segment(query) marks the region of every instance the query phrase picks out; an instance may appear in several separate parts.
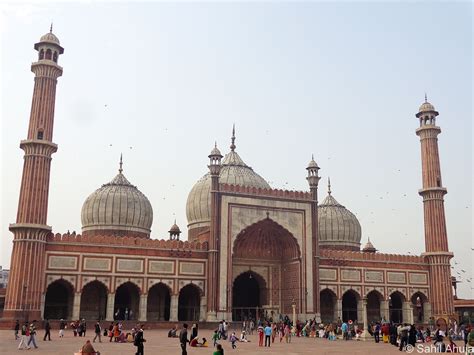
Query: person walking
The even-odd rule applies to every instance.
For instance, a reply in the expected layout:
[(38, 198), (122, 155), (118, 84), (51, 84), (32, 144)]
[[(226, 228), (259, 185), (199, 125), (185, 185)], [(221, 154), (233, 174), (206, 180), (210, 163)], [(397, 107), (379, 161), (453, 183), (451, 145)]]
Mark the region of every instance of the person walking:
[(44, 336), (43, 341), (47, 341), (46, 340), (47, 337), (50, 342), (51, 340), (50, 332), (51, 328), (51, 327), (48, 319), (46, 319), (45, 322), (45, 327), (44, 325), (45, 332)]
[(264, 328), (265, 338), (265, 347), (270, 347), (271, 343), (272, 328), (269, 323), (268, 323), (266, 327)]
[(101, 332), (102, 330), (100, 325), (100, 321), (98, 319), (95, 325), (95, 338), (94, 336), (93, 341), (94, 343), (98, 336), (99, 339), (99, 342), (103, 342), (101, 340)]
[(29, 332), (30, 336), (27, 345), (30, 346), (30, 343), (33, 343), (34, 347), (37, 348), (38, 348), (37, 344), (36, 343), (36, 320), (33, 320), (29, 327)]
[(64, 331), (66, 327), (66, 323), (63, 318), (62, 320), (61, 318), (59, 328), (59, 336), (60, 338), (64, 337)]
[(20, 342), (18, 348), (19, 350), (23, 350), (24, 348), (29, 349), (31, 348), (27, 345), (29, 333), (28, 323), (26, 322), (22, 325), (21, 330), (21, 337)]
[(142, 323), (135, 335), (134, 344), (137, 348), (137, 350), (136, 355), (144, 355), (144, 344), (142, 343), (146, 342), (146, 339), (144, 339), (144, 334), (143, 329), (144, 325)]
[(20, 327), (19, 320), (16, 320), (15, 326), (14, 329), (15, 340), (18, 340), (19, 338), (19, 333)]
[(180, 344), (182, 351), (182, 355), (187, 355), (186, 346), (186, 345), (189, 341), (187, 333), (188, 324), (184, 323), (183, 326), (182, 330), (181, 330), (179, 338), (180, 340)]

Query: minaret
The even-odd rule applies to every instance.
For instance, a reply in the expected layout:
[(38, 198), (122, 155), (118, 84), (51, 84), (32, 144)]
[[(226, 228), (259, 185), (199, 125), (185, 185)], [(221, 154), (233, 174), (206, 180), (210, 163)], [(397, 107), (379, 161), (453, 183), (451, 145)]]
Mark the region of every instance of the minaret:
[(422, 175), (422, 189), (418, 192), (423, 197), (424, 213), (425, 247), (426, 252), (423, 254), (430, 266), (430, 285), (432, 314), (435, 319), (442, 318), (446, 319), (454, 313), (453, 295), (451, 281), (450, 260), (454, 255), (448, 250), (448, 245), (444, 206), (444, 195), (448, 192), (442, 185), (437, 136), (441, 131), (440, 127), (436, 126), (436, 118), (438, 114), (433, 105), (428, 102), (425, 94), (425, 101), (420, 107), (416, 116), (419, 120), (420, 126), (415, 133), (420, 137), (421, 145)]
[(48, 198), (50, 174), (51, 156), (57, 149), (57, 145), (52, 142), (57, 78), (61, 76), (63, 71), (61, 67), (57, 64), (59, 56), (64, 52), (57, 37), (53, 34), (51, 25), (50, 32), (44, 35), (34, 47), (38, 52), (38, 61), (31, 64), (31, 70), (35, 74), (33, 95), (27, 139), (21, 141), (20, 147), (25, 152), (22, 178), (16, 223), (10, 225), (10, 231), (14, 234), (10, 279), (7, 289), (4, 313), (4, 318), (17, 319), (40, 319), (41, 311), (41, 301), (44, 284), (45, 250), (45, 243), (47, 235), (51, 232), (51, 227), (47, 225)]
[[(313, 310), (315, 314), (316, 321), (320, 322), (320, 301), (319, 278), (319, 254), (318, 229), (318, 186), (320, 178), (318, 172), (320, 168), (319, 168), (312, 155), (312, 158), (307, 167), (307, 179), (312, 197), (311, 210), (311, 219), (312, 241), (312, 253), (313, 289)], [(330, 181), (329, 184), (328, 182), (330, 192)]]
[[(211, 178), (211, 201), (210, 210), (211, 218), (209, 242), (208, 267), (207, 300), (207, 306), (208, 310), (207, 317), (207, 321), (216, 321), (217, 317), (219, 278), (219, 260), (218, 256), (219, 244), (219, 227), (220, 223), (219, 214), (220, 203), (219, 188), (219, 177), (222, 165), (221, 164), (221, 159), (223, 157), (216, 143), (209, 156), (208, 155), (210, 162), (208, 166)], [(234, 133), (233, 135), (232, 145), (234, 145)]]

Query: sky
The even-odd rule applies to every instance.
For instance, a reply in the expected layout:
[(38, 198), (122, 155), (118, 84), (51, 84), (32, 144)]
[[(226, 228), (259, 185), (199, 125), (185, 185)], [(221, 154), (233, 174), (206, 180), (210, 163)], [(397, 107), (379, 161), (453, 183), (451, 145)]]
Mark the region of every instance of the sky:
[(376, 248), (385, 253), (418, 254), (424, 252), (423, 207), (418, 191), (421, 187), (420, 139), (414, 134), (419, 121), (414, 117), (426, 93), (440, 114), (436, 123), (443, 129), (439, 139), (443, 184), (448, 189), (445, 204), (450, 249), (454, 252), (453, 273), (462, 282), (458, 285), (459, 297), (474, 297), (473, 261), (472, 50), (472, 4), (468, 2), (243, 2), (46, 3), (4, 3), (0, 5), (1, 57), (0, 266), (9, 267), (12, 242), (8, 224), (15, 222), (23, 158), (18, 142), (26, 138), (34, 79), (29, 66), (37, 59), (33, 46), (49, 29), (51, 21), (65, 51), (58, 61), (65, 71), (58, 81), (53, 141), (60, 146), (52, 161), (48, 222), (54, 232), (81, 231), (80, 210), (86, 197), (117, 174), (119, 157), (123, 152), (125, 176), (148, 197), (155, 211), (151, 238), (165, 238), (175, 218), (186, 236), (185, 200), (194, 183), (207, 172), (208, 155), (216, 141), (223, 154), (229, 151), (232, 124), (236, 124), (236, 149), (244, 161), (276, 188), (308, 190), (305, 169), (313, 154), (321, 168), (320, 201), (327, 195), (326, 178), (331, 178), (333, 196), (356, 215), (362, 226), (362, 246), (369, 238)]

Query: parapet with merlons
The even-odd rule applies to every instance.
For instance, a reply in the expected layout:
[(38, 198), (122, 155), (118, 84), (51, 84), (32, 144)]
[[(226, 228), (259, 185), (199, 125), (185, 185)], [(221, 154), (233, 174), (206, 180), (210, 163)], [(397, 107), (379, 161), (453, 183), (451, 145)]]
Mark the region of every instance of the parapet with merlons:
[(48, 237), (46, 242), (51, 243), (80, 244), (85, 245), (104, 245), (112, 247), (134, 247), (143, 248), (191, 251), (198, 251), (207, 252), (208, 248), (208, 242), (202, 242), (170, 240), (147, 239), (141, 238), (128, 237), (104, 236), (98, 235), (86, 236), (74, 233), (57, 234), (51, 233)]
[(310, 192), (290, 190), (276, 189), (270, 189), (253, 187), (243, 186), (223, 183), (219, 185), (220, 188), (220, 192), (247, 195), (261, 196), (285, 199), (298, 200), (311, 201), (313, 200), (312, 196)]

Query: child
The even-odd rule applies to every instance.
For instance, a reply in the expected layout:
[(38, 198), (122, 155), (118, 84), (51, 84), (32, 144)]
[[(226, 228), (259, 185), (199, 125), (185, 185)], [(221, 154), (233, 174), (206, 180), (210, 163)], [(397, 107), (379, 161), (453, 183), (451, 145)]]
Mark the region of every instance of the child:
[(230, 338), (230, 341), (232, 345), (233, 350), (234, 349), (236, 349), (236, 344), (235, 344), (237, 340), (237, 337), (235, 336), (235, 332), (233, 332)]
[(213, 346), (216, 347), (217, 343), (218, 338), (219, 340), (219, 335), (218, 330), (215, 330), (213, 335), (212, 338), (213, 342)]

